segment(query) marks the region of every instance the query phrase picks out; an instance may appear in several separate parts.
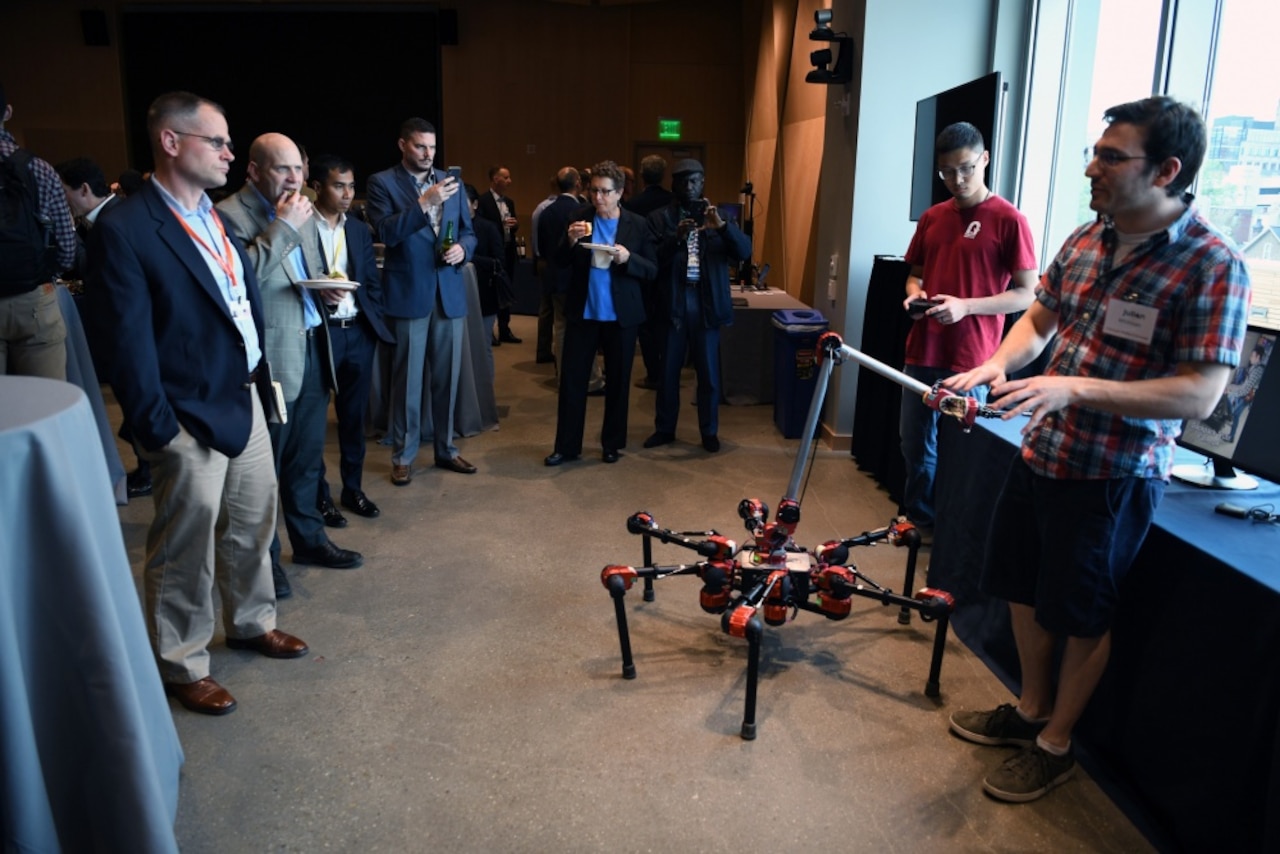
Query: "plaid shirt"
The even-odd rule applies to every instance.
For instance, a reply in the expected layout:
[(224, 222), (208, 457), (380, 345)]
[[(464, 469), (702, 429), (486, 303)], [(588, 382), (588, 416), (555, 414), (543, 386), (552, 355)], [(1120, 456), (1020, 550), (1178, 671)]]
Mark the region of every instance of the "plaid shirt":
[[(1058, 327), (1045, 375), (1082, 376), (1129, 382), (1173, 376), (1181, 361), (1238, 365), (1246, 328), (1250, 286), (1244, 259), (1233, 245), (1190, 205), (1178, 220), (1140, 245), (1117, 267), (1112, 264), (1118, 239), (1109, 221), (1084, 224), (1070, 236), (1036, 289), (1038, 302), (1058, 315)], [(1125, 417), (1075, 404), (1050, 415), (1024, 438), (1021, 455), (1036, 473), (1057, 479), (1102, 479), (1130, 476), (1168, 478), (1181, 421)], [(1103, 333), (1108, 306), (1113, 299), (1149, 308), (1156, 313), (1155, 329), (1149, 344)]]
[[(30, 162), (30, 170), (34, 175), (38, 190), (39, 215), (53, 226), (53, 235), (58, 247), (57, 262), (60, 272), (70, 269), (75, 265), (76, 245), (76, 232), (60, 178), (55, 170), (46, 161), (33, 156)], [(19, 147), (10, 133), (0, 128), (0, 154), (7, 158)]]

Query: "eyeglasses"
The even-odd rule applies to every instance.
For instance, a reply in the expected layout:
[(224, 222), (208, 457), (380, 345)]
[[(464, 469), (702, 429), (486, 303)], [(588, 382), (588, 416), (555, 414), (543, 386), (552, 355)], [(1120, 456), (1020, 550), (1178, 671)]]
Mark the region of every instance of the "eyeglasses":
[(1086, 150), (1084, 156), (1086, 167), (1096, 159), (1106, 167), (1114, 167), (1131, 160), (1145, 160), (1150, 158), (1144, 155), (1127, 155), (1112, 149), (1100, 149), (1091, 151)]
[(967, 178), (973, 175), (978, 166), (978, 161), (971, 162), (973, 163), (963, 164), (954, 168), (942, 168), (937, 171), (938, 177), (944, 181), (958, 177), (962, 177)]
[(617, 191), (616, 188), (608, 188), (590, 187), (587, 194), (594, 196), (606, 196)]
[(202, 140), (209, 144), (213, 151), (221, 151), (225, 148), (230, 151), (234, 151), (234, 145), (232, 140), (217, 136), (213, 137), (192, 133), (174, 130), (173, 133), (184, 136), (188, 136)]

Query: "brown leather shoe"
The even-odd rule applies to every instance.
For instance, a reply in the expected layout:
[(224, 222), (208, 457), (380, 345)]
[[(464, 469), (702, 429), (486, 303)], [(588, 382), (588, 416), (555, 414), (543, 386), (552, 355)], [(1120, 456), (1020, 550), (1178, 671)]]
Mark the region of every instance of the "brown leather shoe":
[(410, 465), (393, 465), (391, 472), (390, 479), (393, 485), (400, 486), (408, 485), (412, 479), (412, 470)]
[(191, 683), (164, 683), (165, 695), (173, 696), (187, 709), (194, 712), (215, 716), (228, 714), (235, 710), (237, 703), (231, 694), (209, 676)]
[(477, 471), (476, 467), (459, 456), (448, 459), (436, 458), (435, 463), (436, 467), (455, 472), (465, 474), (473, 474)]
[(273, 630), (256, 637), (242, 639), (228, 637), (226, 643), (229, 648), (255, 651), (268, 657), (281, 659), (296, 658), (306, 655), (309, 650), (308, 646), (300, 639), (279, 630)]

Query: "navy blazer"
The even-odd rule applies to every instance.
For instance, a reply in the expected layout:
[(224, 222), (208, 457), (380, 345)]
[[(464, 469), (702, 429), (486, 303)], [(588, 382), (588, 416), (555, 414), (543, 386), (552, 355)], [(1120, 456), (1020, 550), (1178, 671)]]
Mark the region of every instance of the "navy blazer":
[[(752, 253), (751, 241), (735, 223), (730, 222), (720, 229), (703, 229), (699, 239), (700, 280), (699, 290), (704, 326), (711, 329), (731, 325), (734, 319), (729, 274), (730, 266), (750, 258)], [(650, 214), (648, 220), (657, 249), (657, 258), (660, 270), (656, 285), (659, 304), (665, 306), (676, 328), (683, 326), (685, 314), (684, 293), (688, 262), (687, 245), (678, 239), (679, 202), (673, 203)]]
[[(384, 318), (381, 276), (376, 261), (376, 256), (369, 227), (365, 222), (348, 215), (344, 223), (349, 279), (361, 285), (353, 292), (360, 318), (364, 319), (371, 334), (388, 344), (395, 344), (394, 336)], [(324, 273), (329, 274), (329, 260), (321, 242), (319, 251), (324, 260)]]
[[(610, 265), (611, 293), (618, 324), (624, 327), (635, 326), (645, 321), (644, 290), (657, 274), (656, 253), (649, 228), (644, 218), (621, 208), (615, 243), (626, 247), (630, 254), (628, 263)], [(581, 244), (591, 242), (585, 239), (571, 246), (566, 231), (556, 251), (553, 263), (571, 270), (569, 288), (565, 298), (565, 315), (568, 320), (582, 320), (588, 293), (592, 251)], [(571, 215), (569, 222), (593, 219), (595, 212), (592, 206), (584, 206)]]
[[(465, 317), (467, 310), (466, 292), (461, 270), (462, 263), (473, 258), (476, 243), (465, 193), (462, 188), (442, 205), (440, 228), (443, 235), (447, 222), (453, 221), (455, 238), (465, 251), (463, 262), (456, 266), (445, 264), (438, 258), (438, 239), (418, 201), (419, 195), (411, 175), (399, 164), (370, 176), (367, 185), (367, 211), (379, 240), (386, 246), (382, 279), (385, 314), (398, 318), (427, 318), (435, 308), (437, 293), (445, 318)], [(447, 173), (433, 169), (437, 183), (445, 180)]]
[[(92, 229), (89, 242), (90, 284), (86, 289), (87, 314), (112, 366), (111, 383), (126, 420), (143, 447), (154, 452), (172, 442), (182, 426), (202, 445), (233, 457), (244, 451), (252, 426), (252, 396), (259, 392), (246, 386), (249, 374), (244, 342), (203, 256), (151, 181), (145, 183), (142, 190), (126, 199)], [(229, 226), (226, 237), (240, 256), (253, 320), (265, 353), (265, 337), (261, 298), (252, 262)]]
[[(573, 196), (563, 192), (550, 205), (545, 208), (539, 218), (537, 227), (539, 247), (545, 252), (547, 258), (552, 258), (556, 249), (565, 238), (568, 226), (573, 220), (574, 215), (581, 207), (581, 203)], [(567, 266), (559, 266), (554, 263), (548, 263), (544, 275), (548, 290), (553, 294), (562, 295), (568, 292), (571, 276), (571, 269)]]

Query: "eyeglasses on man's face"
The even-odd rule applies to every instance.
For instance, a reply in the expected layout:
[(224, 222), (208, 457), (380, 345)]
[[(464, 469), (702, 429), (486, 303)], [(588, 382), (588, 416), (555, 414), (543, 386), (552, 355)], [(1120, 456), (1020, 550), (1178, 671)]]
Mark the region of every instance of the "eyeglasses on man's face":
[(606, 197), (611, 194), (617, 191), (616, 188), (608, 188), (592, 186), (589, 190), (589, 195)]
[(218, 136), (208, 136), (175, 130), (172, 132), (181, 136), (188, 136), (205, 141), (215, 151), (222, 151), (224, 148), (229, 151), (234, 151), (234, 145), (232, 140)]
[(967, 178), (973, 175), (979, 164), (976, 160), (970, 163), (962, 164), (953, 168), (941, 168), (937, 170), (938, 177), (944, 181), (953, 180), (959, 177)]
[(1147, 155), (1128, 155), (1114, 149), (1103, 148), (1084, 151), (1084, 158), (1086, 166), (1096, 160), (1106, 167), (1114, 167), (1131, 160), (1148, 160)]

